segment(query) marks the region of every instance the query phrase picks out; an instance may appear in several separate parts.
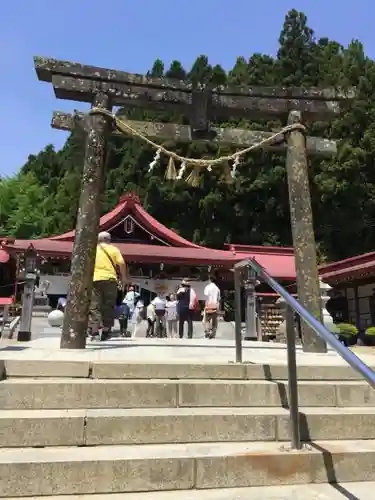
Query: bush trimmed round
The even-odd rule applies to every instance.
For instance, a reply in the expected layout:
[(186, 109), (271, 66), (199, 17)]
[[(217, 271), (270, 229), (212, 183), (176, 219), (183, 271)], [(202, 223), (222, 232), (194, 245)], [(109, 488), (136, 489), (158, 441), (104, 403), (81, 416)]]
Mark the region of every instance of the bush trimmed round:
[(370, 336), (375, 336), (375, 326), (371, 326), (373, 327), (368, 327), (365, 331), (365, 335)]
[(61, 310), (57, 310), (57, 309), (50, 312), (47, 319), (50, 326), (53, 327), (61, 327), (63, 323), (64, 315), (64, 314)]
[(335, 326), (338, 328), (339, 332), (340, 335), (349, 337), (356, 336), (359, 332), (358, 328), (354, 325), (347, 323), (340, 323)]

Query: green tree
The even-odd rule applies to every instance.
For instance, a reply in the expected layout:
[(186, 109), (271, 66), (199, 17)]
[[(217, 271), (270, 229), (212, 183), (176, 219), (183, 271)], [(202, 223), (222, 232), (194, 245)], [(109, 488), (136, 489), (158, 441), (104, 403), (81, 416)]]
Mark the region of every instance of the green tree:
[(0, 234), (20, 238), (30, 238), (44, 236), (50, 215), (45, 209), (45, 202), (47, 195), (47, 189), (39, 184), (33, 172), (30, 171), (26, 173), (21, 173), (12, 178), (2, 180), (0, 184)]
[(229, 73), (228, 78), (228, 83), (234, 85), (246, 85), (248, 82), (249, 71), (249, 67), (247, 62), (245, 58), (241, 56), (237, 58), (236, 62), (233, 68)]
[(208, 58), (204, 55), (200, 55), (196, 60), (193, 65), (187, 77), (189, 80), (196, 84), (199, 83), (209, 83), (212, 73), (212, 67), (208, 62)]
[(264, 55), (258, 53), (252, 55), (249, 60), (247, 67), (246, 74), (246, 78), (249, 85), (259, 86), (261, 85), (268, 86), (277, 85), (277, 79), (276, 64), (274, 59), (270, 56)]
[(186, 78), (186, 72), (182, 65), (179, 61), (175, 60), (173, 60), (168, 70), (165, 75), (165, 76), (169, 78), (181, 80), (185, 80)]
[(313, 86), (318, 84), (316, 59), (314, 55), (315, 42), (313, 30), (307, 26), (307, 18), (304, 14), (293, 9), (286, 15), (283, 27), (279, 39), (280, 46), (277, 54), (279, 73), (284, 85), (297, 86)]
[(146, 74), (151, 77), (160, 78), (162, 78), (164, 75), (164, 64), (162, 60), (160, 59), (156, 59), (152, 67), (151, 71), (150, 71)]
[(219, 65), (215, 65), (212, 69), (212, 72), (210, 78), (210, 82), (215, 85), (225, 85), (227, 80), (227, 75), (224, 69)]

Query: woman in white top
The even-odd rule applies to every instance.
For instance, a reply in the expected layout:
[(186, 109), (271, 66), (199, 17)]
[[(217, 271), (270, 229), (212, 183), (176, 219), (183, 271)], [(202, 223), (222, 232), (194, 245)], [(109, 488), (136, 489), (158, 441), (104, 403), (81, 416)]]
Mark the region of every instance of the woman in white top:
[(134, 310), (131, 318), (131, 322), (133, 325), (133, 330), (131, 335), (132, 339), (136, 337), (139, 330), (139, 328), (143, 320), (144, 305), (143, 301), (139, 300), (138, 300)]
[(131, 319), (134, 313), (138, 299), (139, 299), (140, 295), (135, 289), (133, 285), (130, 285), (122, 303), (122, 311), (119, 318), (121, 333), (125, 336), (130, 336), (130, 332), (128, 332), (128, 323)]
[(167, 330), (169, 338), (177, 338), (177, 301), (174, 294), (170, 294), (169, 298), (166, 303), (166, 312)]
[(160, 338), (166, 337), (166, 320), (165, 316), (166, 306), (166, 299), (158, 295), (151, 301), (155, 309), (156, 319), (156, 336)]

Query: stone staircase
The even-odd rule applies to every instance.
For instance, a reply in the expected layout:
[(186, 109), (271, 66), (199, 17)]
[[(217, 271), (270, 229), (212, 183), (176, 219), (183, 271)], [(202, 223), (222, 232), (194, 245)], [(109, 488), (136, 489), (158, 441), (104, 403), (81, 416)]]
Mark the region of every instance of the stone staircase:
[(64, 495), (98, 495), (105, 500), (173, 500), (206, 500), (301, 499), (372, 498), (375, 481), (375, 392), (347, 366), (300, 366), (298, 370), (302, 439), (308, 443), (301, 451), (290, 451), (286, 366), (247, 364), (165, 364), (73, 361), (4, 360), (0, 385), (0, 497), (30, 497)]

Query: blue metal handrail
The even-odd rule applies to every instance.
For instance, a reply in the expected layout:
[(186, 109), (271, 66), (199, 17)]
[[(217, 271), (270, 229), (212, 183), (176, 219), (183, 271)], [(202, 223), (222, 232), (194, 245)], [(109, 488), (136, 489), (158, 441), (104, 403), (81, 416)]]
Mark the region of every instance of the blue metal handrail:
[(239, 273), (246, 268), (254, 275), (250, 277), (255, 283), (255, 277), (261, 279), (266, 283), (285, 300), (285, 314), (288, 364), (288, 386), (291, 441), (292, 448), (301, 449), (300, 428), (300, 422), (298, 398), (297, 375), (295, 330), (294, 323), (294, 313), (297, 313), (308, 326), (331, 347), (375, 389), (375, 372), (368, 366), (363, 361), (344, 345), (319, 321), (311, 314), (306, 309), (260, 266), (256, 260), (252, 259), (247, 259), (238, 263), (234, 266), (235, 278), (236, 304), (236, 329), (235, 333), (236, 343), (236, 362), (242, 362), (242, 354), (241, 318), (240, 295), (240, 286)]
[(249, 259), (249, 265), (257, 274), (262, 279), (276, 292), (280, 295), (291, 308), (302, 318), (305, 323), (309, 326), (355, 370), (360, 373), (365, 380), (375, 389), (375, 372), (368, 366), (364, 362), (342, 343), (319, 321), (310, 313), (291, 295), (274, 279), (253, 259)]

